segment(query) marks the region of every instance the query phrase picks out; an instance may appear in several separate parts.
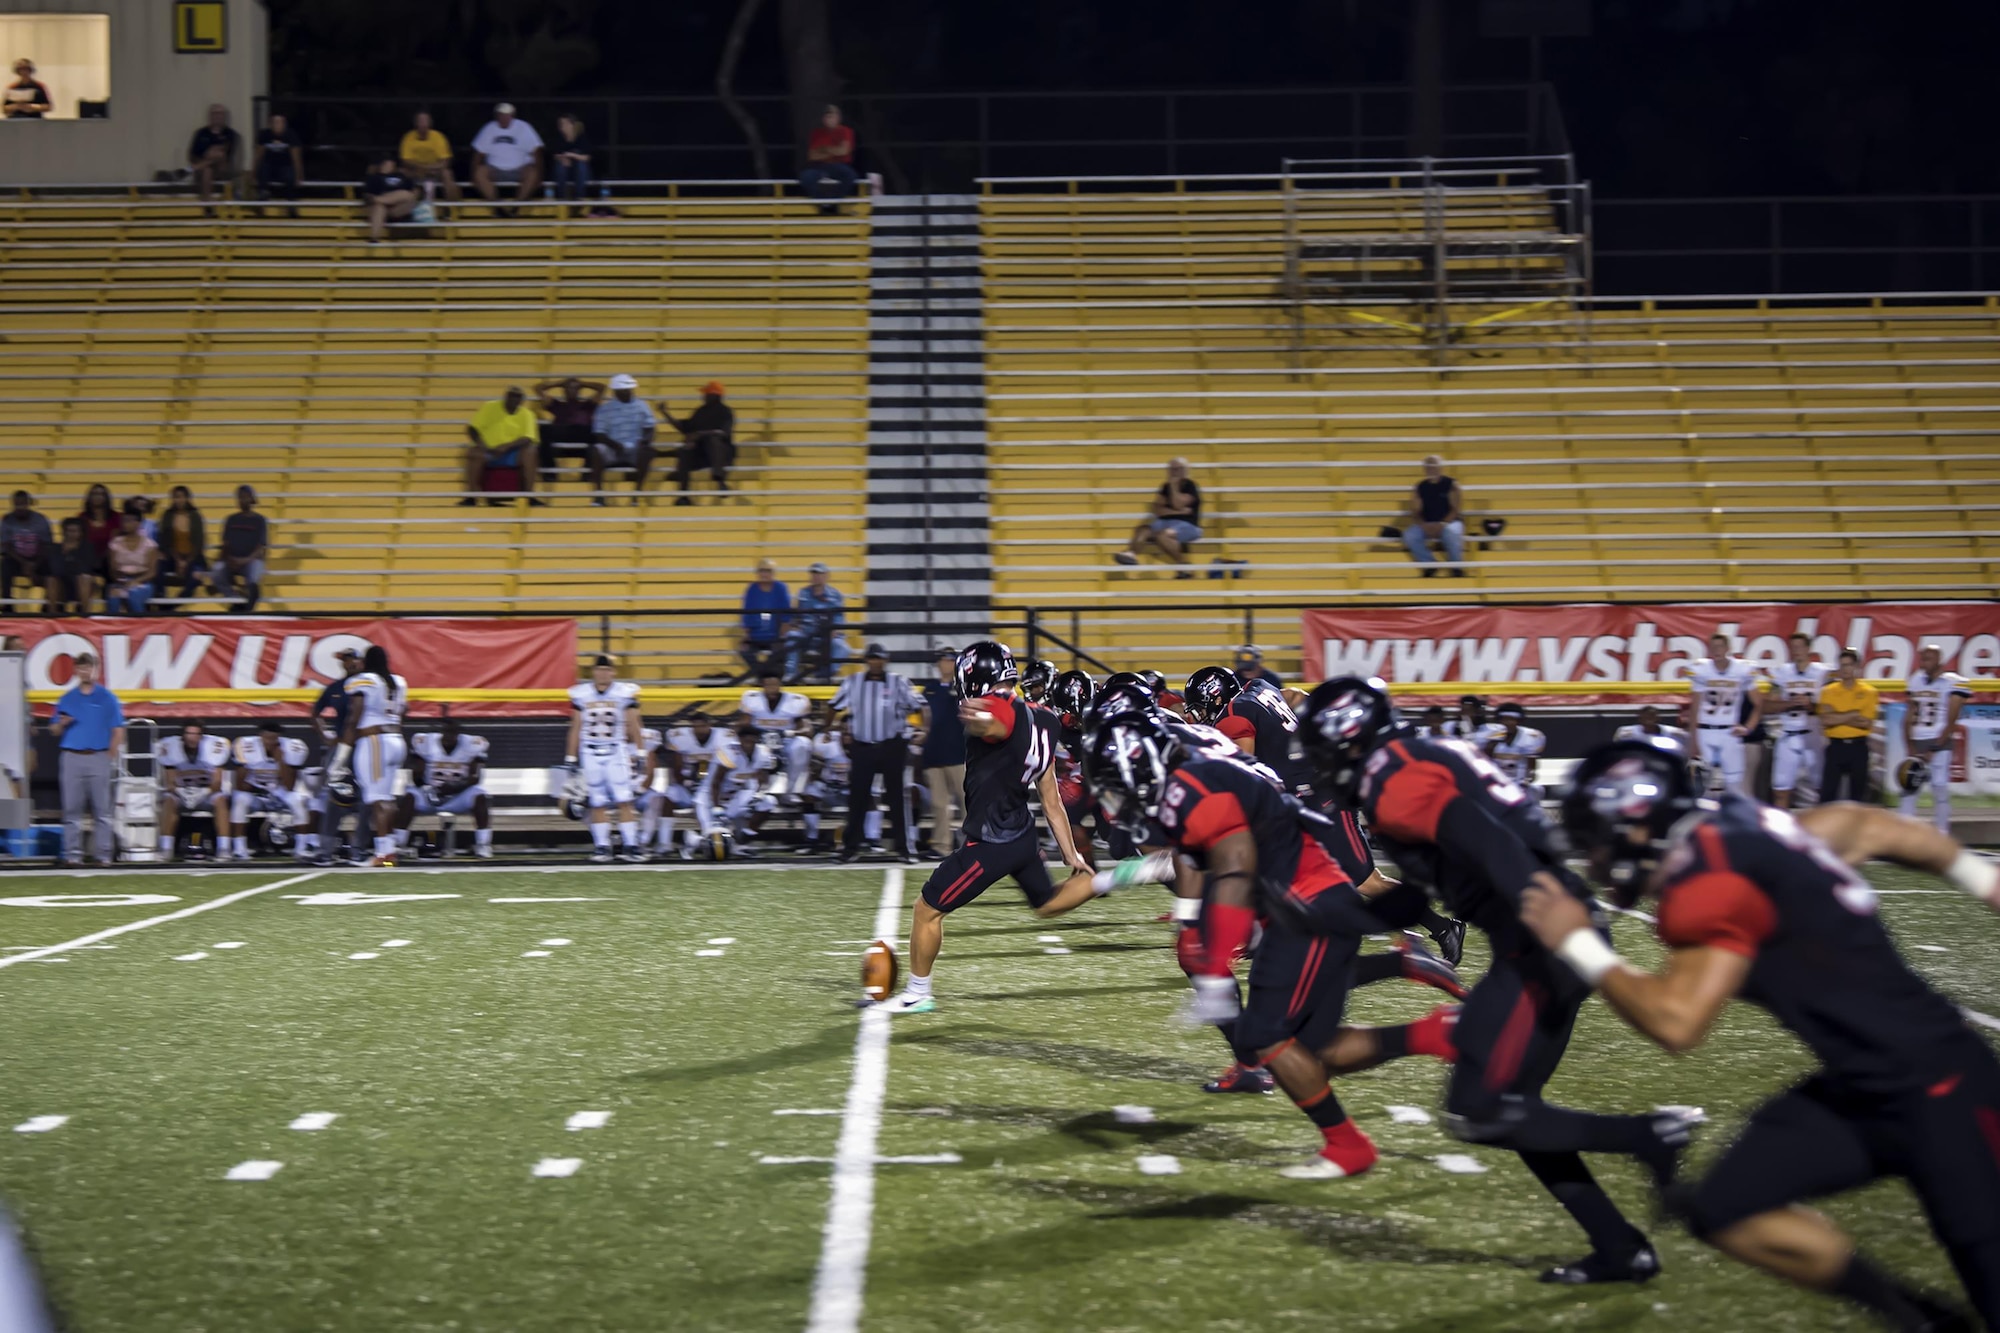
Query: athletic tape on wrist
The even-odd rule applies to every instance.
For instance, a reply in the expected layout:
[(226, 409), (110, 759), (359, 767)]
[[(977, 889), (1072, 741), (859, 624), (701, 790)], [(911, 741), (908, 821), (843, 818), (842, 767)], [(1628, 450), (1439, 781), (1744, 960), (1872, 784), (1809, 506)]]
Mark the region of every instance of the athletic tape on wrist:
[(1590, 986), (1597, 987), (1608, 972), (1624, 964), (1622, 957), (1592, 929), (1586, 927), (1573, 930), (1556, 950), (1556, 955)]
[(1202, 903), (1201, 899), (1180, 897), (1176, 896), (1172, 901), (1171, 916), (1175, 923), (1188, 924), (1199, 920)]
[(1962, 850), (1943, 874), (1950, 882), (1982, 901), (1991, 902), (2000, 894), (2000, 865), (1969, 850)]

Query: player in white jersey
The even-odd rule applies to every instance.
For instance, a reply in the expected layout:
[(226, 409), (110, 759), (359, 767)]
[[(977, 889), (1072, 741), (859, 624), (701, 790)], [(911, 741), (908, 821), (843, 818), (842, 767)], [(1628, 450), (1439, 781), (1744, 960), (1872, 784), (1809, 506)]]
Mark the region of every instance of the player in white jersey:
[(572, 713), (566, 744), (565, 763), (579, 770), (587, 786), (594, 863), (612, 861), (610, 807), (616, 805), (622, 860), (644, 861), (633, 803), (632, 756), (641, 744), (642, 719), (639, 686), (617, 680), (615, 658), (601, 653), (593, 662), (591, 680), (572, 686), (569, 691)]
[[(1724, 791), (1743, 793), (1745, 766), (1745, 737), (1757, 726), (1763, 711), (1763, 696), (1756, 686), (1756, 670), (1747, 662), (1731, 655), (1728, 636), (1718, 633), (1708, 639), (1710, 657), (1691, 663), (1686, 672), (1694, 707), (1695, 735), (1699, 759), (1721, 777)], [(1741, 714), (1746, 696), (1750, 701), (1749, 716)]]
[[(805, 840), (797, 850), (802, 855), (830, 850), (820, 839), (821, 816), (836, 808), (844, 810), (849, 797), (851, 762), (840, 730), (829, 725), (812, 738), (810, 745), (810, 776), (803, 793), (802, 812)], [(880, 837), (881, 811), (870, 811), (864, 818), (864, 838), (871, 842)]]
[(1657, 706), (1651, 704), (1640, 707), (1634, 723), (1619, 727), (1614, 734), (1614, 741), (1638, 739), (1665, 739), (1671, 741), (1692, 758), (1688, 733), (1682, 728), (1663, 723)]
[(1458, 710), (1455, 716), (1444, 723), (1443, 736), (1449, 739), (1459, 739), (1475, 745), (1489, 724), (1484, 699), (1476, 695), (1463, 695), (1458, 701)]
[(764, 788), (777, 767), (777, 758), (753, 725), (745, 724), (732, 734), (731, 741), (718, 748), (705, 780), (695, 791), (695, 812), (702, 837), (725, 831), (740, 842), (754, 835), (763, 818), (776, 808), (776, 801)]
[(767, 668), (760, 674), (760, 688), (743, 693), (739, 709), (741, 718), (753, 724), (782, 766), (784, 778), (782, 794), (795, 799), (803, 792), (810, 760), (810, 739), (806, 733), (812, 708), (810, 699), (804, 694), (782, 689), (782, 675)]
[(1811, 660), (1811, 637), (1797, 631), (1788, 637), (1789, 661), (1766, 669), (1772, 699), (1764, 708), (1767, 715), (1776, 710), (1781, 716), (1772, 768), (1773, 803), (1780, 809), (1791, 809), (1795, 803), (1794, 794), (1802, 784), (1817, 789), (1819, 765), (1825, 744), (1816, 718), (1818, 697), (1829, 675), (1828, 665)]
[(401, 728), (408, 701), (407, 681), (391, 672), (388, 654), (381, 645), (370, 645), (364, 653), (362, 671), (346, 679), (344, 689), (350, 701), (342, 740), (327, 771), (329, 783), (352, 776), (358, 785), (360, 802), (373, 821), (374, 851), (369, 867), (387, 867), (395, 865), (396, 782), (408, 752)]
[(412, 820), (419, 815), (453, 816), (470, 813), (475, 821), (474, 855), (484, 859), (492, 856), (491, 800), (482, 780), (490, 745), (484, 737), (464, 733), (458, 719), (445, 712), (439, 732), (418, 733), (409, 739), (409, 784), (398, 805), (396, 838), (399, 849), (408, 847)]
[(230, 760), (231, 746), (225, 738), (207, 735), (199, 724), (189, 723), (176, 735), (157, 741), (153, 755), (157, 780), (160, 786), (158, 847), (161, 861), (172, 860), (181, 813), (208, 809), (213, 811), (217, 843), (216, 859), (227, 859), (231, 845), (228, 803), (223, 797), (223, 770)]
[(674, 832), (677, 822), (674, 811), (695, 809), (696, 793), (706, 782), (709, 769), (719, 752), (732, 743), (732, 735), (704, 713), (695, 713), (684, 725), (667, 730), (663, 740), (660, 767), (667, 774), (663, 789), (655, 793), (659, 817), (654, 832), (654, 843), (663, 857), (675, 851)]
[(1477, 746), (1511, 782), (1529, 792), (1540, 801), (1544, 790), (1536, 782), (1537, 760), (1546, 748), (1545, 734), (1536, 729), (1524, 726), (1525, 710), (1519, 703), (1506, 702), (1497, 706), (1493, 714), (1495, 721), (1488, 726), (1477, 742)]
[[(1918, 667), (1906, 683), (1907, 702), (1902, 723), (1906, 756), (1928, 766), (1928, 783), (1932, 793), (1934, 826), (1942, 832), (1950, 832), (1950, 764), (1961, 711), (1970, 692), (1961, 674), (1942, 670), (1942, 653), (1938, 646), (1926, 644), (1918, 652)], [(1901, 813), (1914, 818), (1922, 782), (1902, 782)]]
[(252, 814), (262, 812), (273, 821), (271, 827), (287, 829), (293, 841), (294, 855), (303, 860), (307, 854), (298, 836), (306, 824), (305, 796), (297, 789), (299, 776), (308, 758), (308, 746), (300, 739), (283, 736), (280, 724), (274, 720), (262, 722), (257, 734), (237, 739), (233, 754), (237, 765), (235, 787), (230, 803), (230, 819), (234, 830), (233, 853), (239, 860), (250, 857), (244, 830)]

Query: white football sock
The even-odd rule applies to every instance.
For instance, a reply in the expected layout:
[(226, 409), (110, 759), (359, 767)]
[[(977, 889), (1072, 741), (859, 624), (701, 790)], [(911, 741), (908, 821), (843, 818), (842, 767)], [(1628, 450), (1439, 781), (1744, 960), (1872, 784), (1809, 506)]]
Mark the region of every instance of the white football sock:
[(174, 835), (163, 834), (158, 837), (158, 849), (163, 853), (170, 854), (174, 848), (175, 840)]
[(373, 841), (375, 855), (379, 857), (390, 857), (394, 855), (396, 848), (395, 839), (390, 836), (381, 836), (377, 835)]
[(802, 814), (802, 821), (807, 841), (815, 841), (819, 838), (820, 822), (820, 814), (816, 811), (807, 811)]
[(931, 977), (911, 975), (907, 989), (912, 993), (919, 995), (927, 995), (931, 993)]
[(870, 810), (864, 814), (864, 840), (868, 842), (878, 841), (881, 835), (883, 820), (883, 813), (878, 810)]
[(493, 834), (493, 830), (489, 827), (475, 829), (475, 846), (483, 848), (491, 846)]
[(592, 839), (595, 848), (601, 850), (609, 850), (611, 843), (611, 830), (608, 822), (594, 822), (589, 825)]
[(628, 820), (620, 822), (618, 829), (620, 842), (623, 847), (629, 850), (636, 850), (639, 845), (638, 825), (636, 821)]
[(410, 842), (412, 830), (408, 828), (395, 830), (393, 836), (396, 846), (400, 849), (407, 848)]

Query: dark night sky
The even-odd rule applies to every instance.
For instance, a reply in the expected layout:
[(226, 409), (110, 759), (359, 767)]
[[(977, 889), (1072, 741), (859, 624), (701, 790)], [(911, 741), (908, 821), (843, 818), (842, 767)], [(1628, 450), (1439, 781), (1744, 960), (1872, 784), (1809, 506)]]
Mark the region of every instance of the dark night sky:
[[(1591, 36), (1546, 39), (1543, 70), (1557, 88), (1583, 173), (1607, 196), (1779, 193), (1935, 193), (2000, 190), (1990, 85), (2000, 40), (2000, 4), (1951, 1), (1920, 8), (1860, 0), (1594, 0)], [(1405, 0), (1279, 0), (1221, 5), (1212, 0), (830, 1), (839, 72), (852, 92), (1210, 88), (1406, 82), (1408, 46)], [(270, 0), (277, 93), (421, 95), (506, 93), (517, 97), (709, 92), (734, 0)], [(1452, 82), (1520, 82), (1528, 73), (1528, 41), (1480, 35), (1479, 0), (1447, 0), (1447, 79)], [(742, 92), (784, 92), (776, 0), (767, 0), (737, 76)]]

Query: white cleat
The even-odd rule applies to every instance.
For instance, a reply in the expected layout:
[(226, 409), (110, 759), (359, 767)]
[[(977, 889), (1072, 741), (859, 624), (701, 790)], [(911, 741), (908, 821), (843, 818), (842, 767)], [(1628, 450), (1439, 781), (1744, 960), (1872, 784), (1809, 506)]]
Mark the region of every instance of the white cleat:
[(476, 845), (473, 850), (473, 854), (476, 858), (483, 859), (492, 859), (494, 854), (492, 846), (490, 845)]
[(882, 1002), (877, 1006), (891, 1013), (924, 1013), (934, 1011), (937, 1007), (935, 997), (928, 993), (920, 995), (912, 991), (906, 990), (900, 994)]
[(1281, 1168), (1278, 1173), (1284, 1179), (1316, 1181), (1348, 1178), (1352, 1173), (1336, 1163), (1321, 1155), (1316, 1155), (1304, 1162)]
[(613, 853), (608, 848), (593, 851), (589, 859), (592, 864), (610, 864), (614, 859)]

